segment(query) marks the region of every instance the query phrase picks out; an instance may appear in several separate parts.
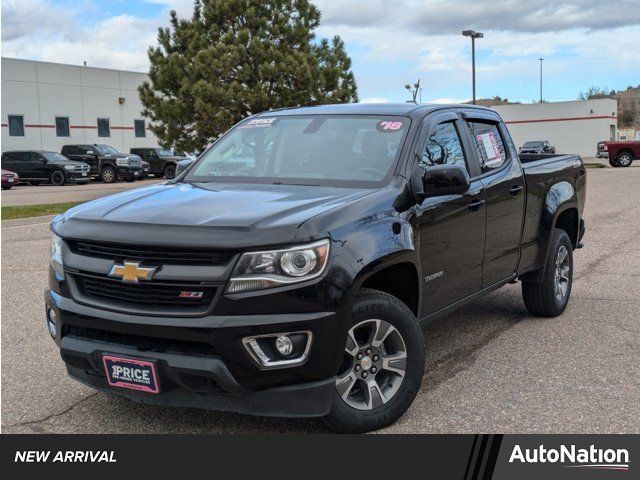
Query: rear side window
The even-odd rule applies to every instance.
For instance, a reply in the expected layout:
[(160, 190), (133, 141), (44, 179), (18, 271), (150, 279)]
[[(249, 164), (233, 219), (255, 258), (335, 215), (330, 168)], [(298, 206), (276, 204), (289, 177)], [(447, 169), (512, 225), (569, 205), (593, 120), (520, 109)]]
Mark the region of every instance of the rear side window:
[(430, 135), (419, 162), (420, 167), (424, 169), (428, 168), (429, 166), (451, 164), (460, 165), (466, 168), (465, 158), (458, 133), (454, 124), (450, 122), (437, 125)]
[(21, 115), (8, 115), (8, 120), (9, 136), (17, 136), (24, 137), (24, 117)]
[(472, 139), (481, 167), (483, 173), (499, 168), (506, 162), (507, 158), (506, 149), (498, 128), (497, 124), (477, 122), (469, 122), (468, 124), (472, 135)]

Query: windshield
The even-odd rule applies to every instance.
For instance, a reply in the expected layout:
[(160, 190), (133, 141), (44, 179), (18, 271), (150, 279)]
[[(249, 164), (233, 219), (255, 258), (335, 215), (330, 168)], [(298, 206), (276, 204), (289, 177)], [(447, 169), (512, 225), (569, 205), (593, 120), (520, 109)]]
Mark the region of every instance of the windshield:
[(94, 147), (98, 152), (98, 153), (103, 155), (110, 154), (119, 154), (119, 152), (115, 149), (107, 145), (94, 145)]
[(174, 156), (171, 150), (167, 149), (157, 149), (156, 152), (159, 157), (165, 157)]
[(58, 153), (54, 152), (41, 152), (42, 156), (51, 161), (59, 161), (66, 162), (70, 160), (66, 157)]
[(531, 141), (533, 142), (528, 142), (524, 143), (523, 147), (526, 148), (534, 148), (541, 147), (543, 144), (543, 142), (539, 141)]
[(191, 169), (185, 180), (194, 182), (219, 181), (244, 181), (256, 183), (315, 184), (346, 186), (355, 183), (380, 182), (386, 177), (395, 161), (411, 121), (404, 117), (385, 117), (342, 115), (306, 115), (297, 116), (258, 117), (242, 122), (201, 155), (195, 167)]

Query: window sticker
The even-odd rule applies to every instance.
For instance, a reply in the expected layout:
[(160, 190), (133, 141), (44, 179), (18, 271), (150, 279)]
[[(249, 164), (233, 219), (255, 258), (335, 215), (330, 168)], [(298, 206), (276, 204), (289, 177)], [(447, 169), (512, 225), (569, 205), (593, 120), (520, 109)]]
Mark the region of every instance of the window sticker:
[(270, 117), (268, 118), (258, 118), (252, 119), (244, 123), (237, 128), (241, 129), (260, 128), (265, 128), (273, 126), (276, 122), (276, 117)]
[(497, 141), (493, 132), (490, 132), (482, 134), (476, 135), (477, 140), (484, 148), (486, 156), (485, 166), (490, 167), (498, 165), (503, 161), (498, 145)]
[(378, 122), (376, 126), (376, 130), (383, 132), (394, 132), (400, 130), (403, 126), (403, 122), (398, 120), (393, 120), (391, 121), (385, 120)]

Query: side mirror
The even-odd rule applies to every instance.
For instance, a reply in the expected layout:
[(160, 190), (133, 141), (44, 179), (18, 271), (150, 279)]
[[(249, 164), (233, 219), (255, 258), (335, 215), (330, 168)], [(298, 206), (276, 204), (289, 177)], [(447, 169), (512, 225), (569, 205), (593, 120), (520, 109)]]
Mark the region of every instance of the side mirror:
[(470, 188), (470, 180), (466, 168), (460, 165), (434, 165), (426, 169), (422, 176), (423, 196), (437, 196), (459, 194), (465, 193)]
[(47, 159), (45, 158), (41, 158), (40, 161), (42, 164), (46, 164), (47, 163)]

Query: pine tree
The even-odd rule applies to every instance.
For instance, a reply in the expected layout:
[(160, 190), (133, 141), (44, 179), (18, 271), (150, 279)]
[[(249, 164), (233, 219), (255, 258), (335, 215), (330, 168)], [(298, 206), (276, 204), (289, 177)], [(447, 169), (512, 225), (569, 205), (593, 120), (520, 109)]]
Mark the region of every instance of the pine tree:
[(143, 113), (151, 122), (150, 127), (163, 145), (186, 151), (198, 150), (248, 115), (275, 108), (357, 101), (357, 90), (350, 59), (340, 38), (316, 40), (314, 31), (319, 25), (320, 11), (307, 0), (195, 0), (192, 19), (179, 19), (173, 10), (170, 15), (171, 27), (158, 29), (158, 46), (150, 48), (148, 53), (150, 61), (149, 80), (140, 86), (139, 93), (144, 108)]

